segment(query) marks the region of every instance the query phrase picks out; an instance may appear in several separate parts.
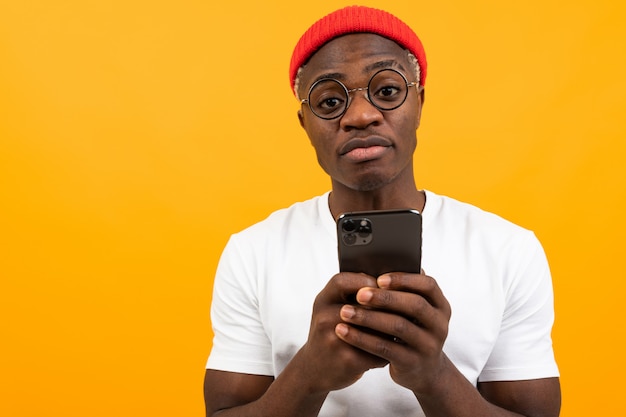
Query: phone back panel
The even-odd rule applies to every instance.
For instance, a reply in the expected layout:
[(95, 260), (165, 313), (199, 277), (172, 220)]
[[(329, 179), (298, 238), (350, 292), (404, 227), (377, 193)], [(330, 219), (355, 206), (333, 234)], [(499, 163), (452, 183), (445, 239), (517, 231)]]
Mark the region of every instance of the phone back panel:
[(369, 275), (376, 277), (387, 272), (401, 272), (420, 273), (421, 263), (422, 219), (417, 210), (388, 210), (346, 213), (340, 216), (337, 223), (338, 244), (340, 271), (345, 272), (363, 272)]

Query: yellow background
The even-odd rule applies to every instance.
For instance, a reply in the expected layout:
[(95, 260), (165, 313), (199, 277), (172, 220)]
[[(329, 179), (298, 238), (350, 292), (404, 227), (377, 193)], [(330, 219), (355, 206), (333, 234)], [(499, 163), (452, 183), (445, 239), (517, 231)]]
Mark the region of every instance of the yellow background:
[[(201, 381), (211, 339), (208, 314), (212, 277), (220, 252), (230, 234), (291, 203), (326, 191), (329, 185), (296, 118), (297, 104), (289, 91), (287, 72), (290, 53), (301, 33), (318, 17), (352, 2), (79, 0), (1, 0), (0, 11), (0, 416), (203, 416)], [(414, 27), (425, 44), (430, 65), (416, 167), (419, 186), (482, 206), (537, 232), (547, 252), (553, 270), (557, 315), (553, 341), (561, 370), (564, 398), (563, 417), (623, 415), (625, 258), (626, 213), (625, 122), (626, 104), (624, 2), (612, 0), (440, 1), (383, 1), (361, 2), (388, 9)]]

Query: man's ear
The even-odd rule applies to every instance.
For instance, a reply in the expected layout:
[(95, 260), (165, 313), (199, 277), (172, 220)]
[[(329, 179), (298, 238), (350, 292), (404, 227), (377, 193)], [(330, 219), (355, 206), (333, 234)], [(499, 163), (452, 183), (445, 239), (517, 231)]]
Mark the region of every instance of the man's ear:
[(425, 97), (425, 89), (422, 87), (418, 97), (418, 100), (419, 104), (417, 110), (416, 124), (415, 129), (417, 130), (419, 127), (421, 118), (421, 114), (424, 103)]
[(302, 110), (301, 109), (297, 111), (298, 117), (298, 119), (300, 124), (303, 129), (304, 127), (304, 122)]

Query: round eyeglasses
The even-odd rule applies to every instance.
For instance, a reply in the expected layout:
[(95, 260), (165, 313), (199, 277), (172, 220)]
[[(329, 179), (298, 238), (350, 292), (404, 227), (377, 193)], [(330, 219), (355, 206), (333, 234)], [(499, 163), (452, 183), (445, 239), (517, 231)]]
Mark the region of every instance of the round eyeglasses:
[(388, 68), (376, 72), (371, 78), (366, 87), (349, 89), (338, 80), (331, 78), (324, 78), (317, 81), (310, 87), (307, 98), (301, 100), (301, 104), (307, 103), (313, 114), (322, 119), (329, 120), (341, 117), (347, 110), (351, 102), (350, 93), (367, 90), (367, 100), (378, 109), (384, 111), (394, 110), (402, 105), (407, 97), (409, 87), (417, 86), (418, 82), (409, 82), (403, 74), (397, 70)]

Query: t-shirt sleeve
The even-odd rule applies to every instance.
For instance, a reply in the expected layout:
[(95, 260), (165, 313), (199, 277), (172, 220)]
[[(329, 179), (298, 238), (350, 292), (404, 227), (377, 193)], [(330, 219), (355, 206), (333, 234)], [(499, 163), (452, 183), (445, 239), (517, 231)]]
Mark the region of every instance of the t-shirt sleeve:
[(544, 251), (534, 234), (529, 232), (517, 247), (513, 247), (511, 253), (516, 253), (511, 258), (516, 260), (511, 262), (505, 289), (506, 306), (503, 314), (502, 323), (497, 341), (485, 367), (479, 377), (479, 381), (525, 380), (560, 376), (554, 357), (551, 334), (554, 317), (553, 291), (550, 270)]
[(214, 334), (212, 349), (206, 365), (207, 369), (262, 375), (273, 375), (271, 344), (265, 330), (260, 316), (257, 292), (258, 282), (256, 260), (252, 253), (246, 253), (234, 234), (227, 244), (220, 259), (215, 276), (211, 309), (211, 321)]

